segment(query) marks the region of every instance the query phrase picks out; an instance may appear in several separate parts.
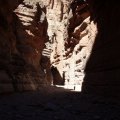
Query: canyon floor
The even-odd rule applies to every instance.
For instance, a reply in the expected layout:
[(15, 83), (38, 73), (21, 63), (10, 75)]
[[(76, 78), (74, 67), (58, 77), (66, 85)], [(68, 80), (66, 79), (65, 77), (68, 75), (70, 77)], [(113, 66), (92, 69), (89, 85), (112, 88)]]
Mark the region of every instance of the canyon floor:
[(107, 98), (99, 97), (93, 95), (83, 94), (79, 92), (72, 91), (61, 88), (58, 88), (54, 86), (52, 87), (41, 87), (40, 91), (35, 92), (15, 93), (3, 95), (0, 96), (0, 120), (120, 120), (120, 105), (119, 101), (113, 100)]

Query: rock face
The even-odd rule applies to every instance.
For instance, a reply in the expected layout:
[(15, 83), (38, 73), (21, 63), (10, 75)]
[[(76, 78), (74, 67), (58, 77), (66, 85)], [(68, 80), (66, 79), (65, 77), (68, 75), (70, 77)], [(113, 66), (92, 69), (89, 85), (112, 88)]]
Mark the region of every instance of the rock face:
[[(120, 19), (119, 14), (120, 12), (119, 5), (113, 2), (113, 0), (109, 1), (108, 0), (104, 1), (102, 0), (98, 2), (97, 0), (87, 0), (87, 3), (81, 0), (69, 1), (65, 0), (61, 0), (57, 1), (51, 0), (48, 5), (47, 9), (48, 29), (48, 34), (50, 38), (52, 47), (51, 59), (51, 63), (59, 73), (56, 77), (61, 81), (55, 84), (64, 84), (68, 86), (75, 86), (79, 85), (79, 89), (82, 84), (82, 91), (88, 93), (95, 93), (104, 95), (119, 95), (119, 83), (120, 85), (119, 78), (120, 80), (119, 73), (119, 67), (120, 63), (119, 56), (120, 52), (119, 47), (120, 39), (119, 41), (120, 36), (119, 31), (120, 31), (119, 24)], [(88, 6), (89, 3), (89, 8)]]
[(68, 86), (69, 88), (72, 84), (72, 87), (79, 85), (79, 89), (82, 84), (82, 83), (84, 76), (84, 70), (86, 62), (90, 54), (91, 50), (97, 31), (96, 27), (94, 23), (90, 21), (89, 14), (90, 16), (88, 5), (83, 0), (79, 1), (78, 0), (72, 1), (62, 0), (56, 1), (53, 0), (47, 3), (46, 2), (47, 10), (48, 30), (48, 34), (49, 36), (52, 49), (51, 57), (50, 58), (52, 66), (60, 73), (54, 77), (56, 77), (60, 80), (55, 84), (64, 84)]
[(1, 18), (0, 25), (0, 58), (0, 66), (1, 66), (0, 70), (1, 80), (0, 79), (1, 85), (1, 92), (11, 91), (34, 90), (38, 89), (41, 84), (57, 84), (70, 86), (69, 85), (73, 86), (77, 85), (81, 86), (83, 80), (84, 74), (84, 70), (87, 59), (89, 55), (95, 38), (96, 32), (96, 27), (93, 22), (90, 22), (89, 15), (89, 9), (87, 3), (81, 0), (80, 1), (76, 0), (45, 0), (47, 1), (41, 0), (24, 0), (14, 1), (14, 5), (13, 3), (6, 0), (4, 1), (2, 0), (0, 4), (1, 5), (0, 14)]
[[(47, 3), (46, 2), (47, 8), (47, 19), (49, 24), (48, 25), (48, 34), (49, 36), (52, 49), (50, 59), (52, 67), (51, 68), (53, 76), (53, 83), (58, 84), (64, 85), (63, 72), (64, 66), (63, 57), (65, 50), (65, 44), (64, 44), (68, 37), (68, 28), (67, 30), (68, 24), (70, 8), (70, 4), (72, 3), (72, 0), (69, 1), (65, 0), (52, 0)], [(57, 75), (54, 75), (55, 74)]]
[(114, 95), (118, 96), (119, 95), (120, 87), (120, 77), (119, 73), (120, 59), (119, 55), (120, 53), (119, 47), (120, 41), (120, 23), (119, 25), (120, 17), (120, 9), (118, 3), (115, 3), (114, 0), (109, 1), (107, 0), (105, 2), (102, 0), (98, 2), (97, 0), (89, 0), (89, 3), (91, 7), (91, 18), (97, 25), (98, 33), (96, 36), (95, 42), (92, 51), (92, 53), (87, 63), (85, 70), (86, 75), (84, 80), (83, 87), (83, 91), (89, 93), (95, 93), (105, 95), (110, 95), (110, 96)]
[(37, 90), (41, 85), (52, 84), (66, 85), (67, 87), (71, 87), (77, 89), (77, 85), (80, 90), (83, 83), (82, 92), (90, 92), (100, 94), (107, 94), (112, 93), (115, 95), (120, 90), (119, 85), (120, 84), (119, 79), (120, 79), (119, 74), (120, 59), (119, 55), (120, 31), (119, 23), (120, 19), (120, 11), (119, 4), (117, 4), (112, 0), (101, 1), (93, 0), (87, 0), (87, 3), (83, 0), (16, 0), (1, 0), (0, 3), (0, 93), (7, 92), (19, 91), (28, 90)]
[(0, 3), (0, 93), (5, 92), (19, 91), (28, 90), (34, 90), (38, 89), (41, 84), (46, 84), (45, 75), (44, 71), (42, 70), (41, 63), (41, 59), (42, 51), (44, 47), (44, 43), (48, 40), (47, 31), (48, 24), (47, 21), (45, 14), (46, 14), (46, 9), (40, 1), (41, 0), (35, 0), (37, 1), (31, 0), (16, 0), (12, 1), (6, 0), (1, 0)]

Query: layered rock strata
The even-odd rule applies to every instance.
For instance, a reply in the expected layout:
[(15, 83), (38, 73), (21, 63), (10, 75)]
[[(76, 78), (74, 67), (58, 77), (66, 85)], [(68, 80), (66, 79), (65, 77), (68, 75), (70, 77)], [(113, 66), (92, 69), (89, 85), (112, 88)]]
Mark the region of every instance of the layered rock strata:
[(13, 1), (5, 0), (1, 0), (0, 3), (0, 77), (0, 93), (5, 92), (21, 91), (26, 90), (34, 90), (39, 89), (40, 84), (46, 84), (45, 75), (44, 71), (42, 70), (41, 63), (41, 56), (45, 41), (49, 40), (48, 39), (47, 32), (47, 27), (48, 25), (47, 20), (45, 15), (46, 13), (46, 9), (42, 3), (38, 0), (34, 1), (35, 0), (19, 0)]
[(89, 12), (89, 8), (87, 3), (81, 0), (80, 1), (76, 0), (49, 0), (45, 1), (41, 0), (24, 0), (14, 1), (14, 5), (13, 3), (6, 0), (7, 1), (1, 1), (0, 5), (1, 5), (0, 13), (1, 17), (0, 26), (0, 35), (1, 39), (0, 40), (1, 44), (0, 49), (0, 61), (1, 67), (0, 71), (1, 77), (1, 92), (6, 91), (13, 91), (34, 90), (39, 89), (40, 84), (57, 84), (70, 86), (69, 85), (75, 86), (80, 85), (81, 87), (84, 76), (84, 69), (88, 58), (90, 54), (91, 50), (96, 34), (96, 27), (93, 22), (90, 21), (89, 17), (90, 13)]
[(50, 40), (52, 48), (52, 51), (50, 59), (51, 60), (51, 64), (56, 70), (59, 74), (55, 76), (58, 80), (59, 79), (57, 83), (55, 84), (63, 84), (68, 86), (68, 87), (72, 86), (73, 87), (78, 85), (80, 90), (84, 76), (84, 70), (86, 63), (87, 60), (91, 52), (92, 47), (94, 42), (97, 31), (96, 26), (92, 21), (91, 23), (89, 16), (90, 16), (88, 4), (82, 0), (80, 1), (77, 0), (73, 1), (62, 0), (56, 1), (53, 0), (47, 3), (46, 2), (47, 10), (47, 19), (49, 24), (48, 25), (48, 33)]

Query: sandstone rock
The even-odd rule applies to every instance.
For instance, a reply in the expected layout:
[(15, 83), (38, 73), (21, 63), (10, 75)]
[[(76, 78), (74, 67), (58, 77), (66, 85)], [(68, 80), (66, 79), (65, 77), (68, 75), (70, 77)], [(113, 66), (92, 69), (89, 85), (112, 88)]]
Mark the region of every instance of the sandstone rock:
[[(47, 21), (45, 13), (46, 15), (46, 10), (44, 6), (41, 1), (42, 0), (33, 1), (35, 0), (29, 1), (31, 0), (21, 0), (9, 1), (7, 0), (3, 1), (4, 0), (0, 1), (0, 18), (1, 16), (0, 25), (0, 71), (5, 71), (5, 73), (0, 73), (0, 77), (1, 79), (0, 81), (1, 89), (0, 91), (1, 93), (5, 91), (7, 92), (14, 91), (35, 90), (37, 90), (40, 86), (40, 84), (46, 84), (45, 75), (45, 74), (42, 69), (40, 64), (42, 51), (44, 47), (44, 43), (48, 40), (47, 33)], [(1, 84), (4, 80), (5, 84)], [(8, 78), (6, 77), (4, 76), (8, 76)]]
[[(69, 86), (72, 85), (82, 85), (83, 77), (84, 79), (84, 69), (88, 58), (91, 52), (92, 46), (93, 45), (96, 34), (97, 33), (96, 26), (93, 22), (91, 22), (89, 17), (88, 16), (90, 15), (88, 5), (83, 1), (72, 1), (68, 2), (67, 0), (62, 0), (58, 2), (57, 1), (53, 1), (48, 5), (47, 10), (48, 30), (48, 34), (52, 44), (52, 51), (50, 59), (51, 60), (51, 64), (57, 68), (60, 74), (60, 75), (64, 81), (64, 84)], [(64, 14), (61, 18), (59, 14)], [(52, 7), (49, 6), (52, 4)], [(60, 77), (55, 76), (58, 78)]]

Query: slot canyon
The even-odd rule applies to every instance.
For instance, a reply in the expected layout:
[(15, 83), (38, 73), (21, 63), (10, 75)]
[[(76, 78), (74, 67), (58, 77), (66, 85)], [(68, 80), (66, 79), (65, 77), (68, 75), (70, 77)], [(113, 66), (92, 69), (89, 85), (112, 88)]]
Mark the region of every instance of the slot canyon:
[(119, 120), (120, 118), (119, 111), (120, 113), (120, 72), (119, 68), (120, 64), (120, 52), (119, 48), (120, 40), (120, 9), (118, 1), (110, 0), (0, 0), (0, 107), (0, 120)]

